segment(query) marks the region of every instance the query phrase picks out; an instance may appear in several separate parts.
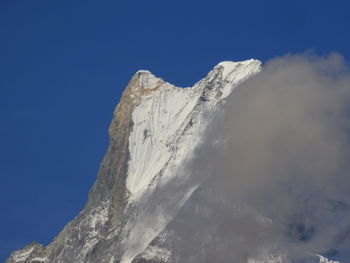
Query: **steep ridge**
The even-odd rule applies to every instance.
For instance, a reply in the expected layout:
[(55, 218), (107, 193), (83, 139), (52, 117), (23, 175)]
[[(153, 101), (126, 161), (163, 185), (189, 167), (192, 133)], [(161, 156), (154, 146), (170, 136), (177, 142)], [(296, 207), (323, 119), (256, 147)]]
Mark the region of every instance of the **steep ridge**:
[[(172, 85), (144, 70), (139, 71), (133, 76), (123, 94), (121, 100), (114, 113), (114, 117), (109, 128), (110, 144), (107, 152), (102, 162), (97, 179), (89, 194), (88, 202), (80, 214), (66, 226), (53, 242), (46, 247), (36, 244), (29, 245), (22, 250), (15, 251), (6, 262), (109, 262), (123, 257), (123, 262), (130, 262), (162, 229), (176, 212), (175, 207), (167, 219), (160, 214), (145, 215), (146, 210), (142, 210), (145, 206), (151, 209), (152, 205), (146, 201), (152, 198), (152, 192), (168, 181), (180, 175), (182, 162), (191, 152), (198, 141), (200, 132), (208, 121), (205, 116), (206, 112), (212, 112), (215, 105), (227, 97), (235, 86), (260, 70), (260, 62), (255, 60), (250, 60), (242, 62), (224, 62), (217, 65), (207, 76), (191, 88), (179, 88)], [(181, 200), (177, 200), (167, 206), (181, 207), (191, 193), (190, 188)], [(147, 215), (156, 218), (157, 227), (144, 225), (144, 220)]]
[[(145, 70), (138, 71), (129, 82), (116, 109), (109, 129), (110, 145), (100, 167), (97, 179), (90, 192), (87, 204), (79, 215), (67, 225), (51, 244), (46, 247), (35, 243), (12, 253), (6, 263), (35, 262), (172, 262), (171, 252), (159, 246), (152, 246), (153, 242), (167, 241), (166, 228), (179, 211), (191, 197), (199, 185), (190, 183), (191, 175), (184, 172), (183, 165), (188, 160), (201, 139), (201, 134), (215, 113), (215, 109), (221, 104), (237, 85), (261, 70), (261, 62), (253, 59), (241, 62), (221, 62), (203, 79), (190, 88), (177, 88)], [(172, 194), (165, 199), (163, 194), (171, 184)]]

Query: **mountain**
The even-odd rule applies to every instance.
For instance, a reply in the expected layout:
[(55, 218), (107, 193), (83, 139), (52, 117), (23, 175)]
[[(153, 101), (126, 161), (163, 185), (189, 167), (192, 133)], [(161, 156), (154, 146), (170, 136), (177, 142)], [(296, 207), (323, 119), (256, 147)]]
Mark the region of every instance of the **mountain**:
[[(261, 62), (253, 59), (240, 62), (221, 62), (201, 80), (192, 87), (186, 88), (175, 87), (145, 70), (138, 71), (129, 82), (116, 109), (109, 128), (110, 144), (102, 163), (95, 183), (90, 191), (87, 203), (84, 208), (60, 233), (50, 245), (46, 246), (34, 243), (12, 253), (6, 263), (34, 262), (94, 262), (109, 263), (118, 262), (122, 263), (161, 262), (221, 262), (219, 258), (207, 259), (193, 258), (189, 255), (201, 252), (182, 247), (185, 241), (195, 242), (201, 249), (211, 249), (205, 246), (205, 235), (209, 233), (214, 237), (219, 233), (216, 229), (203, 231), (199, 228), (197, 234), (186, 231), (186, 219), (189, 213), (194, 221), (199, 214), (205, 222), (198, 221), (198, 227), (206, 228), (212, 217), (212, 212), (204, 213), (207, 202), (213, 202), (214, 197), (187, 172), (186, 164), (191, 158), (196, 148), (201, 142), (201, 137), (210, 121), (236, 86), (261, 71)], [(248, 263), (266, 263), (289, 262), (283, 254), (263, 251), (259, 255), (249, 258)], [(333, 262), (319, 256), (320, 262)]]

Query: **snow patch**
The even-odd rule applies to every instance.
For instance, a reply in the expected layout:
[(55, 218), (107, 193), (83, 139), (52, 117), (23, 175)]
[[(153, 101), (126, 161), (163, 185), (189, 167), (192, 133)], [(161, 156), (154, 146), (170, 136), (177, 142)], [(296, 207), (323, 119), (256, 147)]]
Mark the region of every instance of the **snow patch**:
[(338, 261), (334, 261), (327, 258), (321, 255), (317, 255), (319, 254), (315, 255), (319, 257), (319, 263), (341, 263)]
[(34, 249), (34, 247), (30, 247), (30, 248), (15, 252), (13, 256), (12, 257), (13, 260), (19, 262), (23, 262), (27, 260), (30, 256)]
[(141, 257), (149, 261), (152, 260), (154, 261), (169, 262), (170, 259), (172, 254), (171, 253), (169, 250), (155, 246), (151, 246), (146, 249), (144, 254)]
[(35, 257), (31, 259), (31, 262), (45, 262), (49, 259), (46, 257)]

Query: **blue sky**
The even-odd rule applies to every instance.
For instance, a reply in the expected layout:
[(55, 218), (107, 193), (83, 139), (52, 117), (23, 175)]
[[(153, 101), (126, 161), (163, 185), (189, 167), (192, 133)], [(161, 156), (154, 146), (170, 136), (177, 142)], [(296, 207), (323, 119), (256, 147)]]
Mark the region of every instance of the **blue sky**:
[(114, 109), (127, 82), (138, 69), (147, 69), (166, 80), (178, 86), (191, 86), (221, 60), (243, 60), (253, 58), (264, 60), (287, 53), (297, 53), (312, 49), (322, 55), (332, 51), (340, 52), (346, 59), (350, 60), (350, 22), (349, 15), (350, 5), (345, 1), (290, 1), (286, 0), (216, 1), (93, 1), (1, 0), (0, 6), (0, 205), (2, 213), (0, 220), (0, 261), (4, 260), (12, 250), (20, 248), (34, 240), (47, 245), (53, 238), (82, 208), (86, 200), (88, 191), (95, 179), (99, 166), (108, 144), (107, 130)]

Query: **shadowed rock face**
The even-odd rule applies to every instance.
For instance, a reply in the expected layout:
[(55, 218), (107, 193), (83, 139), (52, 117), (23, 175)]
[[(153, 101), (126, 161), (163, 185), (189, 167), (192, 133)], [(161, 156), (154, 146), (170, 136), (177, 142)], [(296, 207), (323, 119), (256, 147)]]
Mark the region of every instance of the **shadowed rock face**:
[[(172, 252), (156, 246), (152, 247), (152, 240), (157, 240), (164, 245), (167, 241), (162, 236), (163, 230), (195, 191), (196, 186), (189, 184), (189, 175), (183, 175), (181, 171), (182, 166), (198, 143), (201, 133), (217, 108), (238, 84), (260, 71), (260, 61), (250, 60), (239, 63), (227, 62), (218, 65), (206, 77), (191, 88), (178, 88), (156, 77), (147, 71), (138, 71), (129, 82), (115, 111), (114, 116), (109, 128), (110, 144), (102, 163), (95, 183), (90, 191), (87, 203), (84, 208), (61, 232), (47, 247), (34, 243), (12, 253), (6, 263), (32, 262), (126, 262), (173, 262), (174, 258)], [(171, 180), (175, 181), (179, 192), (166, 200), (157, 200), (159, 191), (167, 191), (161, 187)], [(160, 157), (153, 157), (161, 151)], [(157, 164), (163, 164), (158, 168), (154, 168)]]

